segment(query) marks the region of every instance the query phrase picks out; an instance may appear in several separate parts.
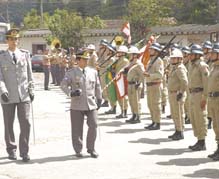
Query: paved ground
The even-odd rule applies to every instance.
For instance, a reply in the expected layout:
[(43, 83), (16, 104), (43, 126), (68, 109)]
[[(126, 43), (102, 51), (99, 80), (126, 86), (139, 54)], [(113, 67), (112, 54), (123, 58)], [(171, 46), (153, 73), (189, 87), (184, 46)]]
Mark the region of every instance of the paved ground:
[[(33, 136), (31, 132), (30, 156), (32, 160), (29, 163), (25, 164), (20, 161), (12, 161), (8, 160), (5, 150), (3, 124), (3, 120), (0, 121), (0, 179), (88, 179), (171, 179), (206, 178), (214, 179), (219, 178), (219, 162), (214, 162), (205, 157), (209, 154), (213, 152), (216, 146), (214, 142), (214, 134), (212, 130), (209, 130), (207, 141), (207, 151), (199, 152), (192, 152), (186, 148), (196, 142), (191, 130), (191, 125), (186, 125), (185, 140), (172, 142), (166, 137), (174, 132), (172, 120), (168, 119), (163, 115), (161, 131), (147, 131), (143, 129), (144, 125), (151, 123), (146, 105), (145, 99), (142, 100), (143, 110), (142, 122), (139, 124), (129, 125), (124, 123), (124, 119), (118, 120), (111, 116), (102, 115), (107, 108), (101, 108), (99, 112), (99, 128), (96, 148), (101, 157), (97, 159), (90, 158), (86, 153), (86, 149), (84, 146), (84, 153), (87, 156), (80, 160), (74, 156), (74, 152), (72, 148), (70, 136), (69, 100), (61, 91), (58, 87), (52, 86), (50, 91), (43, 91), (43, 82), (41, 73), (35, 73), (36, 85), (36, 97), (33, 104), (34, 111), (36, 139), (36, 144), (33, 143)], [(19, 127), (17, 121), (14, 126), (16, 130), (18, 140)], [(0, 116), (2, 116), (2, 111), (0, 110)], [(170, 114), (168, 109), (167, 114)]]

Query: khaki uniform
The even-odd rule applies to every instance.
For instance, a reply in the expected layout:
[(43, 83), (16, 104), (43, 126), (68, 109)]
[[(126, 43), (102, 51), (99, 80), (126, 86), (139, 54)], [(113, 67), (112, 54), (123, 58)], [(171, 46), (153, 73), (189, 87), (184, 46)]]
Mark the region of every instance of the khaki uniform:
[(49, 82), (50, 67), (50, 56), (48, 55), (44, 55), (43, 58), (43, 63), (44, 77), (44, 89), (47, 90), (48, 90)]
[(164, 73), (164, 69), (163, 62), (161, 58), (157, 58), (157, 60), (153, 63), (154, 58), (151, 58), (149, 62), (148, 67), (146, 70), (150, 75), (149, 77), (146, 77), (147, 93), (147, 101), (149, 109), (151, 115), (152, 121), (156, 123), (160, 123), (161, 115), (161, 99), (162, 85), (162, 81)]
[[(174, 65), (171, 70), (169, 75), (168, 84), (169, 100), (170, 106), (171, 116), (174, 122), (176, 131), (183, 131), (184, 127), (183, 115), (184, 113), (184, 105), (186, 92), (188, 85), (188, 80), (186, 67), (182, 64), (177, 64), (179, 65)], [(177, 100), (177, 94), (180, 93), (184, 94), (182, 100), (178, 101)]]
[[(139, 115), (141, 110), (140, 96), (142, 88), (142, 84), (144, 83), (144, 68), (143, 64), (139, 61), (129, 65), (131, 66), (130, 68), (127, 75), (128, 85), (128, 98), (132, 113), (135, 114)], [(136, 85), (138, 85), (138, 86), (136, 89)]]
[[(110, 61), (105, 63), (100, 67), (99, 72), (100, 76), (101, 74), (100, 78), (100, 82), (102, 90), (106, 85), (105, 78), (105, 74), (103, 76), (103, 73), (105, 73), (106, 69), (112, 62), (114, 60), (113, 58), (109, 60)], [(101, 55), (98, 60), (98, 64), (102, 64), (106, 59), (107, 61), (108, 56), (107, 58), (106, 53), (104, 53), (104, 51), (99, 52), (101, 53), (97, 53)], [(104, 90), (103, 93), (103, 98), (106, 102), (108, 98), (107, 91), (108, 90)]]
[[(185, 116), (186, 114), (187, 116), (190, 120), (189, 113), (189, 89), (187, 85), (186, 93), (186, 97), (184, 107)], [(186, 67), (187, 72), (187, 76), (188, 78), (188, 74), (189, 62), (185, 63), (184, 64), (185, 68)]]
[[(167, 102), (168, 95), (167, 82), (168, 76), (168, 72), (164, 72), (164, 75), (162, 81), (163, 82), (162, 85), (162, 106), (166, 106)], [(169, 63), (169, 57), (165, 56), (163, 60), (164, 65), (164, 69), (167, 71), (168, 71)]]
[(198, 138), (198, 140), (204, 140), (206, 135), (207, 135), (207, 127), (206, 123), (207, 119), (207, 109), (202, 110), (200, 106), (202, 98), (203, 99), (207, 100), (207, 83), (209, 72), (207, 64), (203, 61), (203, 60), (199, 59), (194, 62), (191, 62), (189, 69), (188, 77), (189, 81), (189, 89), (190, 93), (189, 102), (189, 107), (190, 117), (191, 123), (193, 128), (194, 136)]
[[(115, 70), (115, 74), (117, 75), (119, 75), (117, 74), (121, 72), (121, 68), (122, 69), (129, 64), (129, 60), (123, 56), (119, 58), (116, 64)], [(122, 98), (123, 99), (119, 98), (119, 94), (117, 92), (117, 97), (119, 104), (121, 108), (121, 110), (127, 110), (128, 106), (128, 101), (127, 96), (126, 96)]]
[(213, 120), (213, 128), (216, 136), (216, 140), (219, 145), (219, 64), (214, 64), (214, 65), (211, 70), (210, 73), (208, 80), (208, 96), (209, 94), (208, 103), (208, 108), (212, 116), (211, 116)]

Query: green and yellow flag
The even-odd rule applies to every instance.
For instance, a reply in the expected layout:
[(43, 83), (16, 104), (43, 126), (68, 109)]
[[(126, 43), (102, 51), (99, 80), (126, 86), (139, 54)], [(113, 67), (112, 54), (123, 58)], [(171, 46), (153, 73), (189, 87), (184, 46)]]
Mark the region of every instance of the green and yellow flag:
[(105, 78), (106, 85), (110, 84), (109, 85), (107, 89), (106, 89), (109, 96), (108, 96), (111, 103), (116, 103), (117, 100), (116, 89), (114, 82), (111, 82), (113, 78), (112, 75), (113, 74), (109, 71), (107, 71)]

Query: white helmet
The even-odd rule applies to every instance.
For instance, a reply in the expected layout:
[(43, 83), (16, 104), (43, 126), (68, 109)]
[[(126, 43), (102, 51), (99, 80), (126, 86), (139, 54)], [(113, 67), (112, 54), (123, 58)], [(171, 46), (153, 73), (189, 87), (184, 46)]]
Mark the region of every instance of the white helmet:
[(124, 45), (120, 45), (117, 50), (117, 52), (129, 53), (128, 52), (128, 48)]
[(170, 58), (183, 58), (183, 55), (181, 50), (175, 48), (171, 53), (170, 56)]
[(89, 44), (87, 48), (89, 50), (95, 50), (95, 45), (91, 44)]
[(131, 46), (129, 49), (128, 53), (131, 54), (139, 54), (140, 52), (138, 48), (134, 46)]

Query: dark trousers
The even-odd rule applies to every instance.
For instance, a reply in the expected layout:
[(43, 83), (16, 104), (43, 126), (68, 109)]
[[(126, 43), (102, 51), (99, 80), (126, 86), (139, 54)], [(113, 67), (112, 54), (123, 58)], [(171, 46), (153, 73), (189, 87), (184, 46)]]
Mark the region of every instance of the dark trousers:
[(49, 83), (50, 67), (51, 66), (43, 66), (44, 74), (44, 89), (48, 89)]
[(19, 146), (20, 156), (22, 156), (28, 154), (29, 148), (30, 125), (29, 119), (30, 109), (30, 102), (19, 102), (21, 103), (3, 104), (2, 103), (3, 115), (4, 119), (5, 139), (6, 145), (6, 149), (8, 153), (9, 154), (16, 151), (17, 147), (15, 141), (15, 139), (13, 127), (15, 116), (15, 111), (17, 107), (17, 114), (19, 122), (20, 128)]
[(88, 128), (86, 144), (87, 149), (93, 151), (95, 148), (95, 142), (97, 134), (97, 110), (85, 111), (71, 110), (70, 114), (71, 118), (71, 123), (72, 141), (73, 147), (76, 153), (81, 152), (83, 147), (83, 131), (84, 117), (87, 116), (87, 122)]
[(51, 65), (51, 69), (52, 83), (55, 84), (56, 84), (55, 69), (56, 70), (55, 64), (53, 64)]

